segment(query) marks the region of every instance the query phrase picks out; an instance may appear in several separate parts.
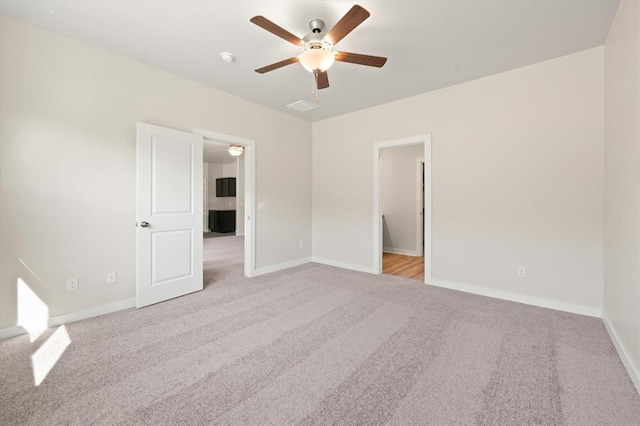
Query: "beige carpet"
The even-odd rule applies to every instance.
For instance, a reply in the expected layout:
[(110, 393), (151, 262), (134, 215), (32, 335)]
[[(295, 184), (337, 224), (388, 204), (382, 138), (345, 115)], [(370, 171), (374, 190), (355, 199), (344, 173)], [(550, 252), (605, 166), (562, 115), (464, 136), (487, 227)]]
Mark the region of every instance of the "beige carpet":
[(251, 279), (242, 277), (242, 239), (234, 237), (206, 239), (207, 270), (205, 291), (139, 310), (134, 309), (66, 325), (71, 343), (40, 386), (34, 386), (31, 356), (57, 329), (50, 329), (32, 344), (26, 335), (0, 342), (0, 425), (55, 425), (62, 424), (237, 425), (335, 424), (354, 425), (640, 425), (640, 398), (625, 371), (600, 320), (425, 286), (413, 280), (384, 275), (376, 276), (313, 264)]

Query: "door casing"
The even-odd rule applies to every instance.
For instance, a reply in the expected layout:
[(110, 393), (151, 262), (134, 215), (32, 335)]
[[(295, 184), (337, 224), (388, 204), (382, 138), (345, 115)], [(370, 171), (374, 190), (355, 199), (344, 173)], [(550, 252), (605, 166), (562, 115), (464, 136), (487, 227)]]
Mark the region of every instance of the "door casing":
[(431, 197), (432, 191), (431, 168), (431, 134), (425, 134), (401, 139), (379, 142), (373, 144), (373, 268), (373, 272), (377, 274), (382, 274), (382, 251), (383, 243), (382, 239), (383, 235), (382, 228), (382, 213), (381, 156), (384, 148), (418, 145), (424, 143), (425, 184), (424, 187), (424, 202), (425, 206), (424, 225), (425, 244), (424, 245), (424, 268), (425, 284), (431, 280), (432, 266), (431, 227), (432, 213), (431, 208), (432, 204)]
[(255, 178), (256, 156), (254, 140), (249, 139), (198, 128), (193, 128), (192, 133), (201, 136), (206, 139), (233, 145), (243, 146), (245, 150), (243, 154), (245, 156), (244, 173), (245, 190), (244, 197), (244, 206), (245, 210), (244, 221), (244, 275), (248, 277), (256, 276), (256, 219), (255, 204), (256, 194), (255, 189), (256, 185)]

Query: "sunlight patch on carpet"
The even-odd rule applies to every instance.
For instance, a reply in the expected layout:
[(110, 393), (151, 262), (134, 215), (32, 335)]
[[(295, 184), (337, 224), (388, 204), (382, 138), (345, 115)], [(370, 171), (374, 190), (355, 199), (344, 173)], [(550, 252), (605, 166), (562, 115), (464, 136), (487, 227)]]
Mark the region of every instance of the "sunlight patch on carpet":
[(36, 386), (40, 385), (58, 361), (71, 342), (71, 339), (64, 325), (58, 328), (49, 338), (32, 356), (32, 361), (35, 385)]

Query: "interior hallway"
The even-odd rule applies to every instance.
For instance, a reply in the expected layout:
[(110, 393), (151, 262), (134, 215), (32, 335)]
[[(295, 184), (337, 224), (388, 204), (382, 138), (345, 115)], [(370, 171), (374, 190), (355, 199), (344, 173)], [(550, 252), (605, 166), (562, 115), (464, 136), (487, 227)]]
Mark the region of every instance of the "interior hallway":
[(393, 275), (400, 276), (406, 278), (424, 281), (424, 256), (412, 256), (390, 253), (383, 253), (383, 273)]

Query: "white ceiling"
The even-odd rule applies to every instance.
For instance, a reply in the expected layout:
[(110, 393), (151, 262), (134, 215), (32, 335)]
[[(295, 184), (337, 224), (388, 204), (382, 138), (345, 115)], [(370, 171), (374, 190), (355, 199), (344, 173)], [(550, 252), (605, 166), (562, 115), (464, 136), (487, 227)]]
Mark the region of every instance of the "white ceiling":
[(203, 139), (203, 163), (226, 164), (236, 163), (236, 157), (234, 157), (229, 154), (228, 149), (230, 145), (224, 143)]
[[(338, 62), (329, 71), (330, 87), (319, 92), (319, 109), (303, 113), (284, 108), (288, 104), (302, 99), (312, 101), (313, 77), (297, 63), (262, 75), (255, 73), (254, 69), (297, 55), (299, 48), (250, 23), (251, 16), (262, 15), (301, 38), (309, 32), (308, 22), (315, 18), (324, 20), (329, 30), (355, 3), (351, 1), (3, 1), (0, 5), (1, 13), (258, 103), (312, 121), (324, 119), (594, 47), (603, 45), (619, 0), (364, 1), (359, 2), (372, 16), (337, 44), (337, 50), (389, 57), (387, 64), (382, 69)], [(218, 55), (226, 50), (237, 56), (235, 63), (225, 64)]]

